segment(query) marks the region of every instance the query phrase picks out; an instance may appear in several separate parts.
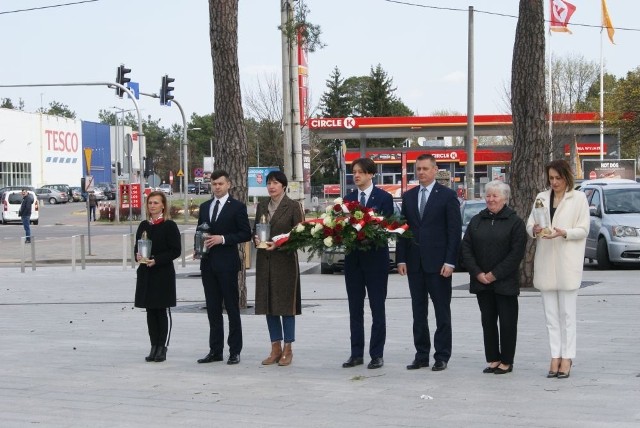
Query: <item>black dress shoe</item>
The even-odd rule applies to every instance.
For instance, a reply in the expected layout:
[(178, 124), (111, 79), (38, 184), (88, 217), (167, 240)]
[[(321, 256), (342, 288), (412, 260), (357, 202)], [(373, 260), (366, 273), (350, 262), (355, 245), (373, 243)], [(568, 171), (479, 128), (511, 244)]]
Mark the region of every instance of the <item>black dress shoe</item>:
[(228, 359), (227, 362), (228, 365), (232, 365), (240, 363), (240, 355), (238, 354), (231, 354)]
[(376, 369), (381, 368), (384, 364), (383, 358), (381, 357), (375, 357), (377, 358), (372, 358), (371, 362), (368, 364), (367, 368), (370, 369)]
[(442, 371), (446, 369), (447, 367), (447, 362), (443, 361), (436, 361), (434, 364), (433, 368), (432, 366), (432, 371)]
[(411, 364), (407, 365), (406, 368), (408, 370), (414, 370), (426, 367), (429, 367), (429, 362), (427, 361), (414, 360)]
[(203, 358), (197, 360), (198, 363), (208, 363), (220, 361), (223, 361), (223, 357), (222, 354), (210, 353), (208, 354)]
[(342, 365), (343, 368), (349, 368), (354, 367), (358, 365), (362, 365), (363, 363), (363, 358), (361, 357), (349, 357), (349, 359), (345, 362)]

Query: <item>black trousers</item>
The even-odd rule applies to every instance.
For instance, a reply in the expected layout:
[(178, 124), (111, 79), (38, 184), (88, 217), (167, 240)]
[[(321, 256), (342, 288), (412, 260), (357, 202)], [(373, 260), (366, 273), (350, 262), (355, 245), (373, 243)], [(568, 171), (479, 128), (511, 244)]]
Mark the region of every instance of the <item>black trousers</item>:
[(414, 359), (423, 362), (429, 362), (429, 358), (431, 346), (430, 333), (428, 323), (428, 301), (431, 297), (435, 314), (436, 324), (436, 330), (434, 334), (434, 360), (448, 362), (451, 356), (452, 348), (452, 335), (451, 312), (450, 306), (452, 294), (452, 277), (445, 278), (438, 273), (428, 273), (421, 271), (416, 273), (408, 273), (408, 281), (412, 303), (414, 344), (416, 351)]
[(243, 344), (241, 320), (239, 306), (238, 277), (238, 273), (233, 271), (215, 272), (209, 266), (202, 270), (202, 279), (205, 295), (210, 330), (209, 341), (210, 352), (217, 354), (222, 354), (224, 346), (224, 325), (222, 313), (222, 308), (223, 302), (227, 313), (229, 325), (228, 344), (230, 354), (240, 354)]
[(487, 362), (491, 362), (500, 361), (505, 364), (513, 364), (516, 347), (518, 314), (519, 310), (518, 300), (518, 296), (508, 296), (496, 294), (491, 289), (477, 294), (477, 299), (481, 313), (481, 319), (483, 331), (485, 354)]
[(383, 358), (386, 337), (386, 321), (385, 306), (388, 284), (388, 252), (381, 250), (374, 250), (360, 254), (350, 254), (345, 261), (344, 273), (349, 306), (350, 324), (351, 357), (362, 358), (364, 353), (365, 343), (364, 320), (364, 309), (365, 299), (368, 294), (372, 321), (369, 351), (371, 358)]
[(167, 308), (146, 308), (147, 316), (147, 322), (151, 345), (162, 346), (168, 346), (167, 340), (169, 329), (169, 321), (167, 312)]

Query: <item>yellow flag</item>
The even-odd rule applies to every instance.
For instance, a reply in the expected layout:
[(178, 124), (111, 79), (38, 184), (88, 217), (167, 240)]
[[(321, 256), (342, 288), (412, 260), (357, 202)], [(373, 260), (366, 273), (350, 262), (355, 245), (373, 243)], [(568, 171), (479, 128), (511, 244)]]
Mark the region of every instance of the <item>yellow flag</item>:
[(601, 5), (602, 3), (602, 27), (607, 29), (608, 36), (612, 44), (615, 44), (613, 39), (615, 31), (610, 19), (607, 7), (606, 2), (605, 0), (602, 0)]

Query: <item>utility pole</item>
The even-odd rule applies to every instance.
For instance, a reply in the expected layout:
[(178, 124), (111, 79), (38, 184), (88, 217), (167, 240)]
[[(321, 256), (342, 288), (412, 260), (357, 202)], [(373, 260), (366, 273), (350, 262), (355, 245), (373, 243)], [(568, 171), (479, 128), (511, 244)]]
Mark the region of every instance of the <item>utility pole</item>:
[(293, 0), (281, 0), (282, 48), (283, 94), (283, 120), (284, 142), (284, 173), (289, 177), (288, 196), (292, 199), (303, 202), (304, 196), (304, 187), (301, 132), (300, 123), (300, 109), (298, 93), (298, 65), (297, 42), (296, 34), (292, 34), (287, 30), (293, 27), (289, 24), (294, 21), (294, 11)]
[(466, 199), (475, 199), (475, 173), (474, 160), (475, 148), (474, 142), (475, 138), (474, 131), (474, 10), (473, 6), (469, 6), (468, 41), (468, 72), (467, 105), (467, 127), (466, 144), (467, 162), (465, 170)]

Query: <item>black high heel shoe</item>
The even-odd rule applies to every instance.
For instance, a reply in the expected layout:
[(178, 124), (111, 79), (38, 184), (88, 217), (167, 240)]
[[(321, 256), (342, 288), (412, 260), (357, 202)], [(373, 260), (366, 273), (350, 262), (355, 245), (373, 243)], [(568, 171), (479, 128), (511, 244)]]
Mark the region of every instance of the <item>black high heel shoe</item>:
[(551, 365), (552, 367), (553, 365), (553, 360), (560, 360), (558, 361), (558, 365), (555, 370), (554, 372), (554, 370), (550, 368), (546, 377), (549, 378), (555, 378), (558, 376), (559, 366), (560, 368), (561, 359), (559, 358), (552, 358)]
[(572, 367), (572, 361), (570, 358), (570, 363), (569, 370), (566, 372), (564, 372), (558, 371), (557, 376), (558, 379), (564, 379), (569, 378), (571, 369)]
[(145, 361), (149, 362), (153, 362), (155, 359), (155, 358), (157, 351), (157, 347), (158, 346), (154, 345), (150, 347), (152, 348), (151, 349), (149, 354), (146, 358), (145, 356)]

